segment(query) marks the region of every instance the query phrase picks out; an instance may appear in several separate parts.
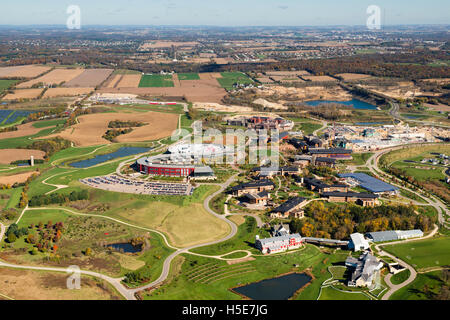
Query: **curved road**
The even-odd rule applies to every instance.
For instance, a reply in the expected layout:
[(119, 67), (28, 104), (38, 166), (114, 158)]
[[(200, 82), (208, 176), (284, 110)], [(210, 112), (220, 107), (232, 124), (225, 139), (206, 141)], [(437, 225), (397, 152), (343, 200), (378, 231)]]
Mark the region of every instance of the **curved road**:
[[(225, 237), (221, 239), (209, 242), (180, 249), (170, 245), (165, 235), (155, 230), (150, 229), (137, 226), (109, 217), (99, 215), (85, 214), (80, 213), (67, 209), (63, 209), (73, 214), (80, 215), (95, 216), (108, 219), (133, 227), (155, 232), (162, 236), (168, 246), (176, 251), (169, 255), (164, 262), (162, 272), (158, 279), (142, 287), (130, 289), (125, 287), (121, 282), (124, 278), (113, 278), (96, 272), (80, 270), (80, 273), (100, 278), (108, 282), (121, 294), (128, 300), (136, 300), (135, 294), (140, 291), (154, 287), (160, 284), (167, 279), (170, 269), (170, 265), (175, 257), (183, 253), (197, 255), (197, 254), (189, 252), (189, 250), (206, 246), (220, 243), (228, 240), (235, 236), (237, 232), (237, 226), (231, 221), (227, 219), (225, 215), (220, 215), (216, 213), (208, 206), (211, 199), (226, 189), (235, 179), (239, 174), (239, 172), (229, 178), (225, 183), (221, 184), (221, 188), (217, 191), (209, 196), (204, 201), (204, 206), (207, 211), (216, 217), (226, 222), (231, 227), (231, 232)], [(67, 272), (67, 268), (40, 267), (19, 265), (7, 263), (0, 261), (0, 267), (7, 267), (19, 269), (41, 270), (46, 271), (63, 272)], [(26, 211), (47, 209), (45, 208), (28, 209), (28, 205), (22, 212), (17, 221), (18, 223), (20, 221)], [(6, 231), (6, 227), (0, 223), (0, 242), (1, 242)], [(211, 258), (221, 259), (220, 256), (211, 256)]]

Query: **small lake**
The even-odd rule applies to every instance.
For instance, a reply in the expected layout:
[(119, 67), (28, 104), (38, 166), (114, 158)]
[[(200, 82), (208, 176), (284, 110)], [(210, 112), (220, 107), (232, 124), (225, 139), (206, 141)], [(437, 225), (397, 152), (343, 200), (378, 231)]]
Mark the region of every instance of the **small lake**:
[(115, 244), (107, 245), (107, 248), (111, 248), (117, 251), (123, 252), (126, 253), (134, 253), (141, 252), (142, 249), (141, 246), (137, 246), (137, 247), (134, 246), (130, 243), (119, 243)]
[(111, 153), (95, 156), (97, 157), (77, 162), (71, 163), (70, 166), (77, 168), (88, 168), (114, 159), (147, 152), (151, 150), (151, 148), (131, 147), (122, 147), (116, 151)]
[(293, 296), (296, 292), (310, 282), (312, 279), (309, 275), (305, 274), (292, 273), (290, 274), (275, 278), (269, 279), (254, 283), (241, 287), (232, 290), (254, 300), (287, 300)]
[(321, 100), (305, 101), (306, 104), (310, 106), (317, 106), (324, 103), (334, 103), (341, 104), (347, 106), (354, 106), (352, 107), (356, 109), (377, 110), (377, 106), (370, 104), (360, 100), (354, 99), (353, 99), (349, 101), (339, 101), (325, 100)]

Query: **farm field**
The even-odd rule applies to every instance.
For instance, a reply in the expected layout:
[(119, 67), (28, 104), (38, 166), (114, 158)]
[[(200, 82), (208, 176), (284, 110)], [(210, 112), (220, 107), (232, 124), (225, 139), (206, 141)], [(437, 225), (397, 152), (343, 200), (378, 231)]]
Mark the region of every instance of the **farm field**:
[(133, 195), (109, 192), (96, 189), (91, 202), (96, 203), (106, 203), (111, 209), (106, 211), (104, 214), (110, 216), (135, 224), (146, 227), (156, 229), (166, 234), (172, 244), (179, 247), (183, 247), (215, 240), (226, 236), (229, 232), (229, 226), (224, 222), (213, 216), (203, 208), (203, 201), (206, 196), (216, 190), (217, 186), (202, 186), (194, 191), (194, 195), (187, 197), (165, 197)]
[(55, 69), (51, 71), (43, 76), (17, 85), (17, 88), (28, 88), (34, 85), (39, 83), (43, 83), (46, 85), (59, 85), (64, 82), (64, 83), (68, 82), (82, 74), (84, 71), (84, 69), (81, 69)]
[(353, 81), (357, 80), (373, 78), (372, 77), (371, 75), (364, 74), (346, 73), (340, 73), (342, 74), (337, 74), (334, 76), (340, 77), (345, 81)]
[(8, 268), (1, 268), (0, 277), (0, 294), (5, 295), (13, 299), (20, 300), (122, 300), (123, 298), (108, 283), (98, 279), (85, 276), (81, 278), (81, 290), (67, 290), (67, 274), (61, 273), (24, 270), (20, 270)]
[(50, 137), (59, 136), (65, 139), (72, 141), (78, 146), (82, 147), (95, 145), (110, 144), (111, 142), (102, 137), (108, 129), (109, 122), (119, 119), (123, 121), (143, 121), (148, 125), (136, 128), (130, 133), (117, 137), (117, 142), (134, 142), (155, 140), (166, 137), (171, 135), (173, 131), (177, 128), (179, 115), (175, 114), (168, 114), (157, 112), (135, 113), (128, 113), (122, 112), (120, 113), (110, 113), (86, 115), (79, 117), (79, 123), (70, 127), (59, 133), (49, 136)]
[(338, 81), (338, 80), (329, 76), (302, 76), (303, 79), (307, 81), (316, 82), (333, 82)]
[(0, 164), (9, 164), (14, 161), (21, 160), (29, 160), (30, 156), (34, 156), (34, 159), (42, 159), (44, 158), (45, 152), (39, 150), (21, 149), (0, 149)]
[(147, 74), (146, 74), (144, 75), (143, 75), (140, 81), (139, 86), (140, 88), (145, 87), (143, 88), (150, 87), (174, 87), (174, 84), (172, 80), (172, 76), (170, 75)]
[(64, 87), (73, 88), (80, 88), (95, 87), (101, 84), (110, 76), (113, 71), (112, 69), (86, 69), (85, 71), (76, 77), (64, 84)]
[(0, 80), (0, 94), (7, 89), (19, 81), (15, 80)]
[(450, 265), (450, 255), (448, 254), (450, 251), (450, 238), (449, 236), (442, 237), (420, 241), (415, 241), (408, 243), (388, 246), (384, 247), (385, 250), (395, 255), (406, 262), (412, 265), (416, 269), (422, 269)]
[(3, 78), (33, 78), (41, 74), (50, 70), (51, 69), (50, 67), (35, 65), (23, 65), (25, 66), (20, 66), (4, 67), (0, 68), (0, 77)]
[(115, 74), (104, 87), (107, 88), (138, 88), (141, 80), (142, 76), (141, 74)]
[(52, 98), (66, 96), (76, 96), (89, 94), (90, 92), (94, 91), (95, 88), (81, 88), (76, 87), (72, 88), (51, 88), (47, 89), (43, 96), (44, 100), (46, 98)]
[(6, 175), (0, 176), (0, 185), (12, 185), (16, 183), (22, 183), (24, 182), (30, 177), (34, 174), (38, 174), (38, 172), (36, 171), (28, 171), (30, 172), (21, 173), (10, 175)]
[(29, 99), (35, 99), (39, 97), (43, 90), (43, 89), (38, 88), (36, 89), (28, 89), (14, 90), (13, 93), (8, 93), (8, 94), (4, 96), (2, 100), (10, 100)]
[(239, 72), (222, 72), (221, 74), (222, 78), (217, 78), (217, 80), (222, 87), (227, 90), (231, 90), (233, 89), (233, 85), (237, 83), (240, 84), (252, 84), (255, 82), (248, 77), (248, 76), (243, 73)]
[[(4, 132), (0, 133), (0, 140), (12, 138), (23, 137), (33, 135), (39, 132), (40, 130), (39, 128), (35, 128), (32, 123), (28, 123), (21, 125), (17, 126), (18, 130), (16, 131)], [(3, 123), (1, 124), (5, 124), (7, 123)]]
[(300, 70), (298, 71), (271, 71), (265, 72), (266, 75), (271, 76), (290, 77), (294, 77), (310, 75), (310, 74), (308, 71), (304, 70)]
[(200, 80), (200, 77), (198, 73), (180, 73), (176, 75), (178, 75), (178, 79), (181, 80)]

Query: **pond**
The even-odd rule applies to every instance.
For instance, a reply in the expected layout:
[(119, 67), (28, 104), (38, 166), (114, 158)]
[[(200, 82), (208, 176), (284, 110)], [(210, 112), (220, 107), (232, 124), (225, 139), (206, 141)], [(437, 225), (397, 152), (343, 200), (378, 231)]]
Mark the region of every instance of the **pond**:
[(251, 299), (256, 300), (287, 300), (293, 296), (296, 292), (310, 282), (313, 279), (307, 274), (292, 273), (280, 277), (269, 279), (254, 283), (241, 287), (232, 290)]
[(144, 153), (149, 151), (153, 148), (131, 147), (122, 147), (116, 151), (111, 153), (95, 156), (97, 157), (77, 162), (71, 163), (70, 166), (77, 168), (87, 168), (118, 158), (120, 158), (132, 155)]
[(118, 244), (113, 244), (107, 245), (107, 248), (111, 248), (117, 251), (118, 251), (126, 253), (136, 253), (141, 251), (142, 250), (141, 246), (134, 246), (130, 243), (116, 243)]
[(347, 101), (341, 101), (325, 100), (321, 100), (305, 101), (306, 104), (310, 106), (317, 106), (324, 103), (334, 103), (341, 104), (347, 106), (354, 106), (352, 107), (356, 109), (377, 110), (377, 106), (370, 104), (360, 100), (354, 99)]

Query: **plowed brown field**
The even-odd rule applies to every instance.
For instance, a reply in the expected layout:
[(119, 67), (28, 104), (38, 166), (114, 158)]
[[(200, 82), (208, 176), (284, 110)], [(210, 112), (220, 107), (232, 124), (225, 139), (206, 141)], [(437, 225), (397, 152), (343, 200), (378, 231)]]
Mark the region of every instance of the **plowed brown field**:
[(108, 125), (110, 121), (118, 120), (125, 121), (140, 121), (148, 124), (141, 127), (135, 128), (131, 133), (117, 137), (117, 141), (122, 142), (135, 142), (155, 140), (170, 136), (177, 127), (178, 123), (179, 115), (175, 114), (168, 114), (156, 112), (147, 112), (145, 113), (108, 113), (85, 115), (78, 118), (80, 123), (70, 127), (60, 133), (48, 136), (53, 137), (58, 136), (74, 142), (78, 146), (89, 146), (105, 144), (110, 144), (111, 142), (102, 138), (102, 137), (108, 129)]

